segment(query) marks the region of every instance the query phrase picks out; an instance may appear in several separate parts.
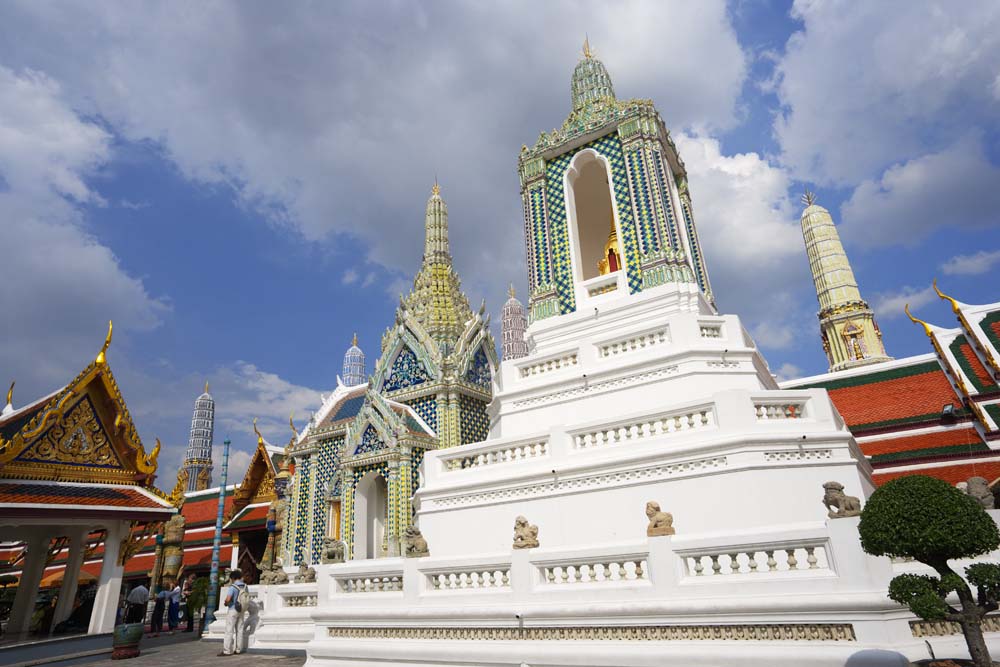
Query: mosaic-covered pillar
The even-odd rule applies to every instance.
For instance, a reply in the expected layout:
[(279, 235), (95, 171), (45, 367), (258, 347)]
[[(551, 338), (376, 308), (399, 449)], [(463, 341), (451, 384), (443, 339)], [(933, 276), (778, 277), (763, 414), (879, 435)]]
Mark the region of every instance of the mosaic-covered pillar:
[(387, 549), (386, 556), (391, 557), (401, 556), (400, 541), (401, 536), (400, 529), (400, 513), (403, 502), (401, 497), (400, 464), (398, 460), (393, 459), (388, 462), (387, 497), (387, 524), (386, 528), (387, 534)]
[(345, 469), (341, 472), (342, 476), (341, 532), (341, 538), (345, 545), (345, 560), (353, 559), (354, 525), (355, 485), (356, 479), (351, 469)]
[(411, 449), (403, 446), (400, 450), (401, 457), (398, 463), (398, 495), (399, 501), (398, 524), (398, 531), (401, 538), (404, 534), (407, 528), (411, 525), (412, 517), (413, 471), (411, 465)]

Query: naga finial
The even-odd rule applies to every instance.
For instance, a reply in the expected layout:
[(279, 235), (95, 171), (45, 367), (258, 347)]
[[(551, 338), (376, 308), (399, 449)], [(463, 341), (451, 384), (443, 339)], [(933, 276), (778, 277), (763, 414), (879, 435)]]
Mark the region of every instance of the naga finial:
[(6, 397), (6, 405), (12, 406), (12, 402), (13, 392), (16, 381), (12, 381), (8, 390)]
[(294, 410), (290, 415), (289, 420), (289, 424), (292, 431), (297, 440), (299, 434), (295, 426), (294, 421)]
[(957, 315), (961, 314), (959, 302), (955, 299), (945, 294), (937, 287), (936, 278), (935, 278), (932, 283), (933, 288), (937, 295), (943, 300), (947, 300), (951, 303), (953, 312)]
[(253, 429), (256, 435), (258, 440), (258, 444), (263, 444), (263, 437), (257, 427), (257, 417), (254, 417), (253, 422)]
[(905, 313), (911, 321), (916, 324), (918, 323), (922, 325), (924, 329), (925, 333), (929, 338), (933, 338), (933, 333), (931, 325), (927, 323), (927, 322), (915, 317), (910, 313), (909, 308), (909, 304), (905, 304), (904, 309)]
[(807, 207), (816, 204), (816, 198), (815, 193), (810, 191), (807, 188), (801, 198), (801, 202), (807, 206)]
[(109, 320), (108, 332), (104, 343), (100, 351), (95, 360), (96, 364), (100, 365), (106, 363), (106, 353), (111, 343), (113, 331), (113, 322)]

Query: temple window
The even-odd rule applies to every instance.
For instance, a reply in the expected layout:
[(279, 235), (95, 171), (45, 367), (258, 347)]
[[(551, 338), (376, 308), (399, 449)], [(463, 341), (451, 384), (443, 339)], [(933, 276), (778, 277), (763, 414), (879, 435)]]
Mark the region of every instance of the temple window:
[(574, 256), (574, 275), (577, 280), (587, 280), (620, 270), (622, 266), (621, 250), (613, 210), (613, 203), (606, 163), (595, 151), (588, 149), (576, 154), (567, 173), (567, 211)]

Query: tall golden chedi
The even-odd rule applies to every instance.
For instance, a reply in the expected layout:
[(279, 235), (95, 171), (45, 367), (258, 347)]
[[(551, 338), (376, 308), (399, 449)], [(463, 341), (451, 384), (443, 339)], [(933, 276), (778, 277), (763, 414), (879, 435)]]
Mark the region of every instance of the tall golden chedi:
[(862, 298), (850, 264), (829, 211), (816, 203), (814, 194), (807, 191), (802, 199), (806, 207), (801, 216), (801, 227), (820, 308), (818, 315), (824, 351), (827, 355), (832, 372), (890, 360), (884, 348), (882, 337), (871, 308)]

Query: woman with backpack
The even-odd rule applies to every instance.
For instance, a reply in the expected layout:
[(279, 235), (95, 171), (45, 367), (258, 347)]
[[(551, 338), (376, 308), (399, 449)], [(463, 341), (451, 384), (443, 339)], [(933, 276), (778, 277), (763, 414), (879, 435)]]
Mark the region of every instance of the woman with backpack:
[(241, 653), (245, 647), (244, 620), (250, 601), (248, 588), (243, 581), (242, 573), (237, 568), (230, 572), (230, 583), (224, 603), (227, 609), (226, 614), (226, 629), (223, 644), (223, 650), (218, 656), (227, 656)]

